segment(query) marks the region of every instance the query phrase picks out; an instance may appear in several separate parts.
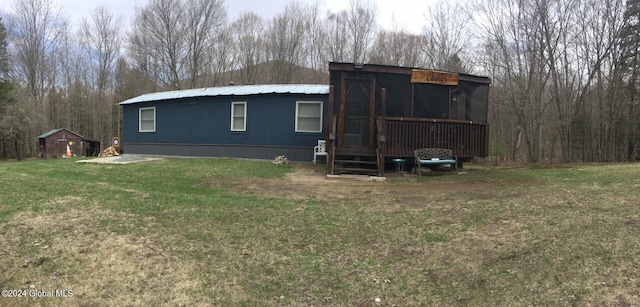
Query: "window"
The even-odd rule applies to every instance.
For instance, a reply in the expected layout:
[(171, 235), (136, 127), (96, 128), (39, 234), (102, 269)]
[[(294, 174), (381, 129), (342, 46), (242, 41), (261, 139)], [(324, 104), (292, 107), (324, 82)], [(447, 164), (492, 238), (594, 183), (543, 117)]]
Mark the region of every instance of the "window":
[(139, 132), (155, 132), (156, 127), (155, 124), (156, 119), (155, 118), (155, 107), (151, 107), (147, 108), (140, 108), (139, 111)]
[(323, 112), (322, 102), (296, 102), (296, 108), (295, 131), (300, 132), (317, 133), (322, 132), (322, 110)]
[(246, 131), (246, 102), (232, 102), (231, 115), (231, 131)]

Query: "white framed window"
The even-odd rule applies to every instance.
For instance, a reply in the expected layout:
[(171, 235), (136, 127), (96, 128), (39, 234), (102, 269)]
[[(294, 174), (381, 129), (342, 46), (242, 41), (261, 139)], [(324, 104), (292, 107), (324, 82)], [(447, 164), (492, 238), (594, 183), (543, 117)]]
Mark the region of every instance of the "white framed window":
[(319, 101), (297, 101), (296, 105), (295, 132), (320, 133), (322, 131), (323, 103)]
[(156, 107), (149, 107), (145, 108), (139, 108), (139, 132), (155, 132), (156, 128)]
[(246, 102), (232, 102), (231, 109), (231, 131), (246, 131), (246, 112), (247, 110), (246, 106)]

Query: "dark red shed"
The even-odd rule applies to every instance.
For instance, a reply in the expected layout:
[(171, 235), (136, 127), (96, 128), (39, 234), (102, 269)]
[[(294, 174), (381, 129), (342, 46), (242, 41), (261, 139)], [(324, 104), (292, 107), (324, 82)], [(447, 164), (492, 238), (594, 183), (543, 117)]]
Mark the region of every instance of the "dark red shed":
[(67, 145), (72, 155), (79, 156), (84, 156), (84, 137), (65, 128), (61, 128), (52, 130), (39, 136), (38, 135), (40, 151), (40, 155), (45, 158), (61, 158), (67, 154)]

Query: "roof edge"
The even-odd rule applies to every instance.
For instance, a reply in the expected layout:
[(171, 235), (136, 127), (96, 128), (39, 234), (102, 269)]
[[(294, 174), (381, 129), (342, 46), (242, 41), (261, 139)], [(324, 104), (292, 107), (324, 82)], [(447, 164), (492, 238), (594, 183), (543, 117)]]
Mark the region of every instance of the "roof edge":
[(263, 94), (290, 94), (325, 95), (329, 93), (329, 85), (321, 84), (266, 84), (262, 85), (240, 85), (219, 87), (201, 88), (182, 90), (167, 91), (144, 94), (118, 103), (118, 105), (126, 105), (147, 102), (152, 102), (166, 100), (170, 100), (186, 98), (205, 97), (230, 96), (247, 96)]
[(46, 138), (54, 134), (64, 130), (79, 137), (84, 140), (85, 139), (84, 136), (81, 135), (66, 128), (59, 128), (57, 129), (53, 129), (47, 132), (42, 134), (37, 137), (39, 139)]

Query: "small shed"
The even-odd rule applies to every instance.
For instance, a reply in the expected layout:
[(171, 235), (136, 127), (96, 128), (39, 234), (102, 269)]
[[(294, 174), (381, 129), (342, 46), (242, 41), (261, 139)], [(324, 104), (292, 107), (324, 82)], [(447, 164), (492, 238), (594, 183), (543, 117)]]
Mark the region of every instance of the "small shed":
[(61, 158), (67, 154), (67, 145), (72, 155), (80, 156), (84, 154), (84, 137), (76, 133), (65, 128), (61, 128), (59, 129), (55, 129), (38, 136), (40, 152), (40, 156), (44, 158)]

